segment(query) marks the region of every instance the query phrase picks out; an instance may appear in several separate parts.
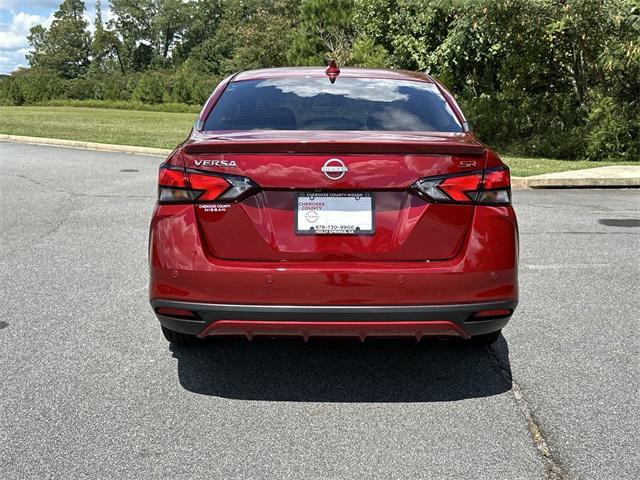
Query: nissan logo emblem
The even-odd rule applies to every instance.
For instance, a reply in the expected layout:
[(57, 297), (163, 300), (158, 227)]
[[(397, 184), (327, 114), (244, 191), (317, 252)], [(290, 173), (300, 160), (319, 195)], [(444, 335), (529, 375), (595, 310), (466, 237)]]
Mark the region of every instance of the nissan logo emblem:
[(321, 170), (325, 175), (328, 178), (332, 180), (339, 180), (348, 172), (348, 168), (343, 161), (337, 158), (332, 158), (327, 160), (321, 168)]

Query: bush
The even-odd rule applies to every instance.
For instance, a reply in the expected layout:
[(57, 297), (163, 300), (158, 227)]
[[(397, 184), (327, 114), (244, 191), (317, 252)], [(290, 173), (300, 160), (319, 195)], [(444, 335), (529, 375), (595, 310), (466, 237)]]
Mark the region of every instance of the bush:
[(161, 74), (151, 73), (146, 73), (141, 76), (133, 91), (132, 98), (143, 103), (147, 103), (151, 104), (163, 102), (165, 88), (164, 87), (164, 83)]
[(171, 85), (171, 99), (176, 102), (189, 104), (194, 103), (194, 86), (196, 78), (196, 73), (185, 64), (179, 69), (178, 69), (173, 77)]
[(5, 76), (0, 81), (0, 104), (5, 105), (22, 105), (24, 102), (24, 98), (21, 91), (17, 81), (12, 76)]
[(624, 106), (616, 103), (611, 97), (600, 95), (594, 98), (585, 128), (586, 134), (586, 155), (588, 159), (597, 161), (612, 160), (640, 161), (640, 108), (629, 105)]
[(173, 102), (190, 104), (191, 105), (202, 105), (207, 99), (215, 87), (219, 82), (219, 78), (200, 71), (192, 62), (188, 60), (177, 70), (174, 73), (170, 79), (168, 89), (168, 99)]
[(218, 77), (203, 73), (186, 65), (176, 71), (166, 71), (142, 74), (137, 72), (124, 75), (118, 73), (108, 74), (93, 71), (86, 75), (72, 79), (64, 79), (49, 71), (37, 70), (22, 70), (10, 76), (0, 77), (0, 103), (7, 105), (38, 104), (50, 104), (54, 101), (58, 104), (68, 105), (74, 101), (112, 101), (124, 105), (129, 102), (140, 107), (144, 105), (160, 105), (164, 103), (174, 104), (166, 111), (192, 111), (189, 105), (203, 105), (219, 81)]
[(198, 113), (200, 110), (200, 106), (190, 105), (179, 103), (145, 104), (138, 101), (124, 100), (100, 100), (96, 99), (86, 100), (60, 99), (55, 99), (44, 102), (36, 103), (37, 106), (73, 107), (119, 109), (126, 110), (153, 111), (180, 113)]
[(133, 92), (140, 78), (140, 74), (136, 73), (124, 75), (117, 73), (112, 74), (99, 74), (92, 77), (94, 84), (94, 90), (96, 94), (93, 98), (105, 100), (131, 100)]
[(41, 70), (20, 70), (12, 75), (11, 81), (7, 82), (7, 96), (13, 104), (19, 105), (25, 103), (32, 103), (46, 101), (53, 98), (57, 98), (61, 96), (63, 92), (63, 85), (64, 81), (51, 71)]
[(519, 95), (497, 93), (492, 95), (486, 94), (461, 100), (462, 107), (475, 133), (480, 140), (505, 153), (514, 155), (537, 156), (566, 159), (584, 158), (585, 147), (583, 127), (584, 113), (564, 95), (559, 94)]
[(71, 79), (64, 82), (64, 97), (71, 99), (82, 100), (98, 98), (96, 93), (96, 84), (91, 78), (83, 77), (79, 77), (77, 78)]

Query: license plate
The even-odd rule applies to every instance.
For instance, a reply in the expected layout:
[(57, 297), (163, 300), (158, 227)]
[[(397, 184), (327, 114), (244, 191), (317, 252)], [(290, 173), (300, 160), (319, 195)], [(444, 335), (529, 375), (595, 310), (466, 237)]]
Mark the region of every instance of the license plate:
[(303, 193), (297, 195), (295, 206), (295, 230), (297, 234), (359, 235), (374, 234), (374, 196), (370, 193)]

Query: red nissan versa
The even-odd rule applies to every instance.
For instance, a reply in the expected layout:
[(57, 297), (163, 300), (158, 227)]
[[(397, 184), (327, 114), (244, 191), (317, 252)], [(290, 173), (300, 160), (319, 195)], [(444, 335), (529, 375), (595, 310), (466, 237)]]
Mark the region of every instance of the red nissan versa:
[(362, 339), (375, 336), (454, 336), (484, 345), (495, 341), (517, 305), (518, 229), (511, 201), (509, 170), (494, 152), (476, 140), (453, 97), (441, 84), (426, 74), (402, 71), (338, 68), (333, 64), (328, 68), (290, 68), (249, 71), (230, 76), (217, 87), (202, 110), (188, 139), (176, 148), (159, 169), (159, 195), (150, 230), (150, 301), (168, 341), (186, 345), (212, 335), (277, 336), (350, 336)]

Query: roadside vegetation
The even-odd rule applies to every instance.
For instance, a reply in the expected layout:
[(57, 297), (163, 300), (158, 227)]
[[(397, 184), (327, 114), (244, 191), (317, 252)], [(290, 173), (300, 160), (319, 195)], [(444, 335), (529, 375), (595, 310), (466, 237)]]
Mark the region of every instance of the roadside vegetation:
[(114, 144), (173, 149), (178, 143), (186, 138), (195, 121), (197, 115), (193, 113), (178, 113), (73, 107), (38, 107), (34, 106), (12, 107), (0, 106), (0, 133)]
[(512, 176), (525, 177), (549, 173), (593, 168), (614, 165), (637, 165), (637, 162), (622, 162), (600, 161), (576, 160), (566, 160), (543, 158), (538, 157), (534, 158), (522, 157), (517, 157), (506, 155), (501, 155), (502, 160), (509, 166)]
[(501, 151), (520, 156), (603, 161), (640, 161), (640, 5), (637, 0), (223, 0), (111, 0), (110, 21), (102, 20), (100, 0), (95, 1), (97, 14), (90, 30), (83, 0), (63, 0), (50, 27), (35, 26), (28, 37), (32, 48), (27, 56), (30, 67), (0, 78), (0, 104), (123, 107), (140, 110), (196, 112), (220, 79), (239, 70), (292, 65), (322, 65), (333, 58), (342, 66), (399, 68), (431, 72), (454, 91), (480, 139)]
[(198, 113), (201, 109), (202, 105), (193, 105), (181, 103), (169, 103), (149, 104), (132, 100), (105, 100), (91, 99), (85, 100), (63, 99), (55, 99), (34, 103), (29, 105), (38, 106), (69, 107), (98, 108), (105, 109), (131, 110), (182, 113)]

